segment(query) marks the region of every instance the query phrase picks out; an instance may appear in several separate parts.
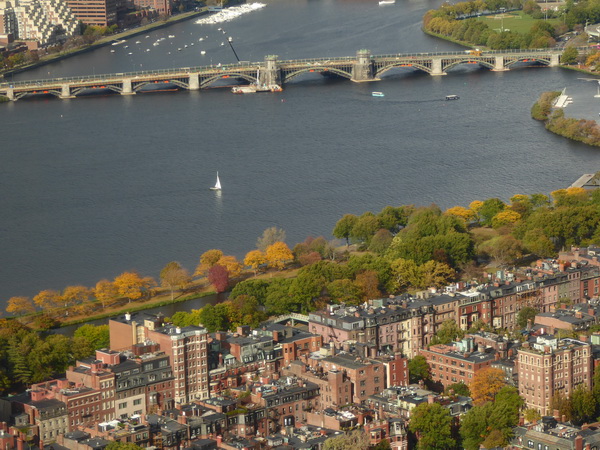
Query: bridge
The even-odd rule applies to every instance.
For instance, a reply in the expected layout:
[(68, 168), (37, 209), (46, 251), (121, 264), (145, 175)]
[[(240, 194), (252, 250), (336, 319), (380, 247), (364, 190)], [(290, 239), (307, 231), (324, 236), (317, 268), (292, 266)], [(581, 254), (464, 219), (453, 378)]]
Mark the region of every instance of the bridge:
[(235, 84), (243, 82), (258, 86), (282, 85), (299, 76), (308, 73), (319, 73), (324, 75), (345, 78), (355, 82), (368, 82), (380, 80), (382, 75), (393, 69), (404, 68), (425, 72), (433, 76), (445, 75), (447, 71), (458, 65), (473, 64), (495, 71), (506, 71), (519, 62), (553, 67), (559, 65), (563, 49), (532, 49), (496, 52), (465, 51), (461, 52), (396, 54), (374, 56), (367, 50), (359, 50), (355, 56), (291, 60), (278, 60), (278, 56), (267, 56), (263, 62), (241, 62), (237, 64), (203, 66), (172, 69), (35, 80), (0, 83), (0, 94), (13, 101), (34, 95), (47, 94), (63, 99), (75, 98), (79, 95), (111, 91), (124, 95), (133, 95), (145, 88), (163, 88), (198, 90), (213, 87), (229, 79)]

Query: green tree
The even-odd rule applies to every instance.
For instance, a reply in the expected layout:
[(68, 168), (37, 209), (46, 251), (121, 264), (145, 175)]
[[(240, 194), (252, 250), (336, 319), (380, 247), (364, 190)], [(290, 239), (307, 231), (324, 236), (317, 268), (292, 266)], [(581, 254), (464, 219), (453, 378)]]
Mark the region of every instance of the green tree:
[(143, 450), (143, 448), (133, 443), (128, 442), (112, 441), (105, 447), (105, 450)]
[(384, 254), (390, 245), (393, 239), (393, 235), (389, 230), (385, 229), (380, 229), (375, 233), (370, 242), (369, 246), (369, 250), (380, 255)]
[(361, 299), (361, 289), (352, 281), (348, 279), (338, 279), (340, 280), (335, 280), (327, 284), (326, 289), (332, 301), (336, 303), (345, 303), (351, 305), (355, 305), (359, 303)]
[(440, 449), (446, 450), (455, 447), (456, 443), (452, 436), (452, 419), (449, 410), (437, 403), (429, 403), (425, 402), (420, 404), (412, 410), (411, 418), (409, 426), (410, 430), (418, 436), (417, 449), (430, 450)]
[(574, 423), (579, 425), (592, 419), (594, 419), (597, 404), (593, 392), (587, 389), (587, 388), (580, 384), (573, 392), (571, 397), (572, 413), (572, 418)]
[(209, 332), (226, 331), (230, 329), (229, 314), (229, 309), (227, 304), (223, 303), (220, 303), (216, 305), (207, 305), (200, 310), (199, 318), (201, 323)]
[(86, 339), (90, 343), (94, 350), (110, 347), (110, 342), (109, 325), (100, 325), (84, 324), (76, 329), (74, 333), (74, 337), (81, 337)]
[(522, 308), (519, 312), (517, 316), (517, 323), (520, 328), (526, 328), (530, 320), (532, 325), (533, 325), (535, 318), (539, 311), (535, 308), (526, 306)]
[(349, 243), (350, 236), (355, 225), (358, 220), (357, 216), (350, 214), (346, 214), (337, 222), (332, 232), (333, 236), (339, 239), (345, 239), (348, 247)]
[(541, 415), (537, 409), (533, 408), (529, 408), (524, 411), (523, 416), (525, 420), (529, 423), (534, 423), (540, 420), (541, 419)]
[(354, 225), (350, 234), (350, 238), (355, 242), (359, 243), (363, 243), (367, 246), (369, 245), (371, 240), (375, 234), (381, 227), (379, 219), (371, 212), (366, 212), (360, 216)]
[(410, 383), (418, 383), (421, 379), (426, 381), (431, 379), (430, 367), (425, 357), (421, 355), (417, 355), (412, 359), (408, 362), (408, 366)]
[(454, 319), (448, 319), (443, 322), (435, 333), (435, 335), (431, 342), (432, 345), (439, 344), (448, 344), (464, 336), (464, 332), (460, 328)]
[(471, 396), (470, 395), (470, 391), (467, 385), (462, 382), (458, 382), (450, 385), (443, 391), (448, 395), (452, 394), (467, 397)]
[(255, 298), (261, 306), (265, 304), (267, 292), (269, 286), (269, 282), (264, 280), (256, 279), (250, 279), (237, 283), (230, 293), (230, 299), (234, 299), (239, 296), (244, 295)]
[(484, 201), (481, 207), (478, 212), (478, 214), (481, 220), (481, 224), (485, 226), (489, 226), (492, 224), (492, 220), (494, 216), (505, 209), (506, 206), (504, 202), (497, 198), (491, 198)]
[(574, 64), (576, 63), (579, 56), (579, 53), (576, 47), (572, 46), (566, 47), (562, 54), (560, 60), (561, 64), (568, 65)]

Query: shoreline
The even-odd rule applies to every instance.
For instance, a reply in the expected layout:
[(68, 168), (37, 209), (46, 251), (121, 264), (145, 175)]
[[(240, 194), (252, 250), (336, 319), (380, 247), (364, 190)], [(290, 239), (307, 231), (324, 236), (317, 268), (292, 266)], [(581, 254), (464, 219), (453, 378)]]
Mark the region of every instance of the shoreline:
[(68, 51), (48, 56), (33, 63), (0, 73), (0, 79), (4, 79), (15, 74), (21, 73), (75, 56), (100, 48), (110, 45), (114, 41), (128, 38), (140, 35), (152, 31), (168, 27), (168, 26), (194, 18), (208, 13), (208, 7), (204, 6), (198, 10), (188, 12), (169, 17), (166, 21), (159, 21), (143, 26), (127, 30), (108, 36), (102, 38), (92, 44)]

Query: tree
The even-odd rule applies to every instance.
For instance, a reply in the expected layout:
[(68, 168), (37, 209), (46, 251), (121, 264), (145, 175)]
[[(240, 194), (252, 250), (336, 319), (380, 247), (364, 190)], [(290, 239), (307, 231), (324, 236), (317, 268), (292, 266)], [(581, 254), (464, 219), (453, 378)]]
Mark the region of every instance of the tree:
[(94, 295), (101, 304), (103, 308), (110, 306), (117, 300), (118, 290), (114, 283), (106, 279), (104, 279), (97, 282), (94, 291)]
[(236, 278), (240, 276), (242, 271), (242, 266), (237, 260), (234, 256), (228, 256), (224, 255), (218, 260), (217, 264), (225, 268), (228, 273), (230, 278)]
[(7, 305), (6, 309), (7, 313), (16, 315), (31, 314), (35, 312), (35, 307), (30, 298), (26, 297), (18, 296), (20, 297), (13, 297), (9, 299)]
[(454, 341), (458, 338), (462, 338), (464, 336), (464, 332), (460, 328), (454, 319), (446, 319), (440, 326), (431, 342), (432, 345), (439, 344), (448, 344)]
[(576, 63), (579, 56), (579, 52), (575, 46), (570, 46), (566, 48), (565, 49), (561, 56), (561, 64), (568, 65)]
[(492, 198), (485, 200), (479, 209), (478, 214), (481, 219), (482, 225), (488, 226), (492, 224), (492, 220), (495, 215), (504, 210), (506, 206), (504, 202), (497, 198)]
[(365, 300), (380, 298), (382, 294), (378, 288), (379, 280), (376, 272), (372, 270), (366, 270), (361, 272), (356, 275), (355, 284), (360, 289), (364, 296)]
[(337, 222), (332, 232), (333, 236), (339, 239), (345, 239), (348, 247), (349, 245), (349, 239), (355, 224), (358, 220), (357, 216), (350, 214), (346, 214)]
[(278, 242), (285, 242), (286, 234), (284, 230), (274, 226), (264, 230), (262, 236), (257, 239), (256, 248), (262, 252), (266, 252), (267, 248), (272, 245)]
[(222, 331), (227, 331), (230, 327), (228, 305), (224, 303), (220, 303), (216, 305), (208, 305), (202, 308), (199, 315), (200, 322), (209, 332)]
[(254, 272), (255, 276), (256, 276), (259, 268), (264, 265), (267, 261), (266, 257), (262, 251), (258, 250), (252, 250), (246, 254), (244, 260), (244, 264), (251, 267)]
[(426, 381), (431, 379), (430, 367), (425, 357), (421, 355), (417, 355), (412, 359), (408, 363), (409, 377), (410, 383), (416, 383), (422, 380)]
[(229, 275), (226, 268), (220, 265), (216, 265), (211, 267), (208, 271), (208, 279), (218, 293), (224, 292), (227, 288), (229, 284)]
[(361, 296), (361, 289), (352, 281), (348, 279), (342, 279), (338, 280), (335, 280), (327, 284), (326, 288), (332, 301), (336, 303), (345, 303), (351, 305), (356, 305), (360, 302)]
[(500, 369), (490, 368), (486, 368), (476, 372), (469, 386), (474, 405), (479, 406), (489, 402), (493, 401), (497, 393), (506, 385), (504, 372)]
[(366, 433), (361, 429), (357, 429), (349, 433), (336, 436), (328, 439), (323, 443), (322, 450), (365, 450), (369, 449), (369, 439)]
[(410, 430), (418, 436), (417, 449), (429, 450), (442, 449), (446, 450), (455, 447), (456, 443), (452, 436), (452, 419), (449, 410), (438, 403), (430, 403), (426, 402), (420, 404), (412, 410), (411, 418), (409, 426)]
[(115, 441), (111, 441), (105, 448), (105, 450), (143, 450), (143, 448), (133, 443), (127, 442)]
[(470, 391), (467, 385), (462, 382), (458, 382), (450, 385), (443, 391), (448, 395), (452, 394), (466, 397), (470, 397)]
[(44, 310), (50, 310), (55, 308), (60, 307), (62, 302), (60, 292), (53, 290), (44, 290), (33, 297), (33, 302), (39, 307)]
[(369, 246), (369, 250), (378, 254), (383, 254), (387, 249), (390, 245), (393, 239), (392, 233), (389, 230), (381, 228), (383, 229), (379, 229), (371, 239)]
[(473, 210), (465, 208), (461, 206), (457, 206), (450, 208), (445, 211), (445, 214), (456, 216), (462, 219), (466, 222), (468, 222), (472, 220), (475, 216), (475, 214)]
[(533, 325), (535, 317), (539, 312), (536, 308), (526, 306), (522, 308), (519, 312), (517, 316), (517, 323), (519, 327), (523, 329), (527, 327), (529, 322)]
[(260, 305), (264, 305), (265, 303), (268, 288), (270, 283), (268, 281), (257, 279), (250, 279), (237, 283), (232, 290), (230, 295), (230, 299), (234, 299), (239, 296), (243, 295), (250, 296), (256, 298)]
[(358, 218), (354, 225), (350, 234), (350, 237), (357, 242), (363, 243), (368, 246), (372, 238), (381, 227), (379, 219), (371, 212), (366, 212)]
[(521, 214), (513, 210), (509, 209), (506, 209), (494, 215), (491, 221), (492, 227), (495, 229), (497, 229), (507, 225), (511, 225), (517, 223), (521, 218)]
[(586, 388), (582, 383), (573, 391), (571, 398), (572, 412), (572, 419), (575, 424), (579, 425), (592, 419), (594, 419), (594, 415), (596, 411), (596, 400), (592, 392)]
[(287, 262), (293, 260), (293, 255), (291, 251), (287, 245), (283, 242), (279, 241), (272, 244), (267, 247), (265, 254), (267, 261), (268, 266), (276, 268), (280, 270), (284, 268)]
[(216, 249), (212, 249), (203, 253), (200, 257), (200, 261), (198, 265), (194, 274), (196, 276), (204, 276), (208, 271), (212, 267), (217, 264), (223, 255), (223, 251)]
[(100, 325), (96, 326), (91, 324), (86, 324), (77, 328), (74, 333), (74, 337), (79, 337), (83, 338), (90, 343), (91, 347), (95, 350), (110, 347), (109, 325)]
[(149, 278), (143, 278), (136, 272), (124, 272), (115, 278), (113, 282), (119, 295), (127, 298), (129, 302), (141, 298), (145, 290), (150, 286), (151, 282)]
[(510, 235), (500, 235), (486, 241), (479, 246), (479, 250), (487, 254), (500, 264), (507, 264), (521, 257), (522, 255), (522, 247), (520, 241)]
[(525, 420), (530, 423), (534, 423), (541, 419), (541, 415), (537, 409), (533, 408), (529, 408), (524, 411), (523, 415)]
[(84, 286), (78, 285), (80, 286), (68, 286), (63, 290), (62, 299), (66, 308), (79, 304), (83, 303), (89, 300), (91, 296), (90, 289)]
[(175, 288), (181, 288), (187, 285), (191, 282), (191, 278), (189, 272), (176, 261), (171, 261), (160, 271), (160, 277), (162, 286), (169, 289), (171, 294), (171, 300), (174, 301), (174, 292)]

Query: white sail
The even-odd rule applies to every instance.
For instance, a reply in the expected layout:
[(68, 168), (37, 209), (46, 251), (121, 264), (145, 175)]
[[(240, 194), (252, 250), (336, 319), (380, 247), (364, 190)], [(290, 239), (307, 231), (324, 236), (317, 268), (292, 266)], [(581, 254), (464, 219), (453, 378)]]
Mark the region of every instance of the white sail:
[(215, 186), (210, 188), (212, 190), (221, 190), (221, 185), (218, 173), (217, 171), (217, 176)]

